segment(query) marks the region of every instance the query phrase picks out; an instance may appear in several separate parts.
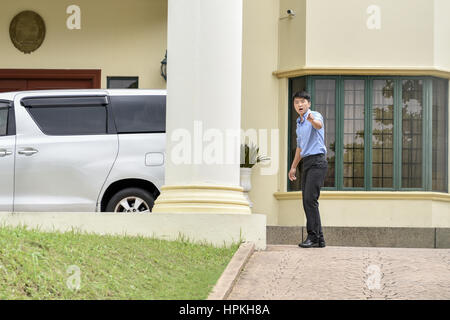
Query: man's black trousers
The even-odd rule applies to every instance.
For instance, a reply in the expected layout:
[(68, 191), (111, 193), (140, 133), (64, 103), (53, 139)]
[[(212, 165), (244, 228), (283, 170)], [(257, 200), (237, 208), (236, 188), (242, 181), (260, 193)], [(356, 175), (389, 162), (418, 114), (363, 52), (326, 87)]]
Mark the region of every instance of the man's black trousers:
[(308, 156), (302, 159), (302, 192), (303, 206), (306, 216), (307, 223), (306, 224), (308, 238), (315, 242), (320, 240), (324, 240), (321, 223), (318, 200), (320, 195), (320, 190), (323, 185), (327, 173), (328, 165), (326, 158), (324, 154), (319, 154), (317, 155)]

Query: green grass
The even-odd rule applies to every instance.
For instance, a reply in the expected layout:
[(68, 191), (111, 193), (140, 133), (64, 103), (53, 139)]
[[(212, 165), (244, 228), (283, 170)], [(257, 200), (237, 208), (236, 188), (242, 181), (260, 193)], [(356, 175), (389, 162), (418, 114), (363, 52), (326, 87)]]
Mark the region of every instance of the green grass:
[[(205, 299), (215, 284), (238, 247), (239, 243), (218, 248), (205, 244), (194, 244), (182, 238), (178, 241), (167, 241), (141, 237), (121, 236), (104, 236), (75, 232), (62, 233), (58, 232), (47, 233), (20, 227), (0, 227), (0, 299)], [(74, 289), (79, 278), (79, 289)], [(77, 266), (80, 271), (78, 278), (76, 272)], [(75, 269), (68, 268), (75, 265)]]

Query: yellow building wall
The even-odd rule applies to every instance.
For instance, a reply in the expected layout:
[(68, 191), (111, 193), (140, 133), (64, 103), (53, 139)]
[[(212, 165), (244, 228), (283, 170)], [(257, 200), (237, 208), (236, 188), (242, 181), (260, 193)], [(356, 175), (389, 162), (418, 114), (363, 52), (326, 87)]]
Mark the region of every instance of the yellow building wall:
[[(306, 4), (306, 0), (280, 0), (279, 19), (279, 26), (278, 30), (279, 36), (279, 64), (278, 69), (283, 70), (295, 69), (306, 64)], [(287, 12), (288, 9), (293, 10), (297, 14), (293, 17), (288, 17)]]
[[(297, 15), (291, 19), (281, 19), (279, 25), (279, 62), (278, 71), (308, 68), (385, 68), (427, 69), (436, 68), (450, 72), (450, 21), (447, 16), (450, 11), (450, 2), (446, 0), (343, 0), (339, 1), (329, 0), (280, 0), (280, 17), (285, 16), (287, 8), (295, 10)], [(379, 29), (369, 27), (379, 19)], [(378, 6), (379, 13), (372, 11), (371, 6)]]
[(434, 65), (439, 68), (450, 71), (450, 21), (449, 17), (450, 9), (450, 1), (446, 0), (434, 0), (434, 11), (435, 15), (434, 26), (434, 55)]
[[(289, 84), (289, 79), (279, 79), (279, 101), (280, 111), (279, 115), (280, 141), (280, 154), (278, 178), (278, 189), (280, 192), (284, 192), (287, 190), (288, 180), (287, 172), (291, 165), (292, 164), (287, 162), (287, 157), (289, 148), (288, 143), (289, 139), (288, 138), (289, 107), (289, 101), (290, 97), (288, 96), (289, 90), (288, 88)], [(296, 119), (291, 119), (293, 126), (295, 123)], [(279, 208), (277, 212), (281, 212), (281, 208)]]
[[(272, 152), (275, 157), (280, 158), (277, 150), (270, 151), (270, 145), (271, 129), (278, 130), (280, 112), (279, 107), (284, 108), (278, 104), (278, 80), (271, 74), (278, 66), (278, 38), (279, 0), (244, 0), (243, 35), (243, 62), (242, 91), (242, 117), (241, 121), (243, 130), (253, 129), (257, 130), (262, 129), (267, 129), (269, 154), (264, 154), (270, 156)], [(261, 175), (261, 168), (268, 165), (260, 163), (253, 167), (252, 174), (252, 188), (249, 195), (254, 204), (251, 212), (266, 214), (268, 224), (277, 225), (278, 207), (277, 201), (273, 196), (274, 192), (278, 191), (278, 175)]]
[[(165, 81), (160, 75), (160, 63), (164, 56), (167, 45), (167, 0), (97, 0), (93, 1), (85, 0), (72, 1), (68, 0), (17, 0), (13, 1), (2, 1), (0, 13), (0, 68), (41, 69), (102, 69), (101, 87), (106, 89), (106, 76), (139, 76), (139, 88), (165, 88)], [(46, 37), (41, 47), (36, 51), (30, 54), (24, 54), (14, 47), (9, 36), (9, 25), (14, 16), (24, 10), (33, 10), (40, 14), (46, 25)], [(70, 15), (66, 13), (67, 7), (73, 4), (79, 5), (81, 12), (81, 30), (69, 30), (65, 24)]]
[[(426, 193), (418, 194), (416, 199), (400, 195), (397, 199), (393, 195), (392, 199), (378, 199), (371, 193), (366, 199), (353, 195), (352, 192), (347, 192), (343, 198), (337, 200), (333, 195), (339, 194), (336, 192), (322, 191), (319, 206), (322, 226), (375, 227), (425, 227), (450, 228), (450, 196), (446, 196), (442, 199), (438, 200), (433, 198), (430, 193)], [(278, 223), (282, 226), (306, 226), (306, 221), (305, 214), (302, 205), (300, 192), (296, 192), (286, 199), (279, 199), (279, 216)]]
[[(423, 66), (428, 67), (433, 65), (433, 27), (434, 15), (433, 2), (429, 0), (348, 0), (307, 0), (306, 43), (306, 66), (311, 67), (327, 67), (331, 66), (340, 67), (350, 66), (355, 67), (414, 67)], [(380, 9), (380, 29), (369, 29), (366, 24), (372, 15), (366, 13), (370, 5), (377, 5)]]

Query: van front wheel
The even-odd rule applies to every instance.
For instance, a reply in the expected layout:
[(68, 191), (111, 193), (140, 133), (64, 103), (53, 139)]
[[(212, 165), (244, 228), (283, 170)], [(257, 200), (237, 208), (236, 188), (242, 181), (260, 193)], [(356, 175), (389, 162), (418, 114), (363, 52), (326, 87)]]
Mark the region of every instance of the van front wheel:
[(110, 200), (106, 208), (106, 212), (125, 213), (150, 213), (153, 207), (154, 203), (154, 198), (148, 191), (138, 188), (127, 188), (116, 193)]

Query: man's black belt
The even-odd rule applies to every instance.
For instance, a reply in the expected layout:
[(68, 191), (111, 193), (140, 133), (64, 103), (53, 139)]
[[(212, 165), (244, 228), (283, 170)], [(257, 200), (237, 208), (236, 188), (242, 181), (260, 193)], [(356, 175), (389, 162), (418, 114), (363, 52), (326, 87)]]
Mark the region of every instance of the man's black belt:
[(321, 153), (321, 154), (310, 155), (303, 158), (302, 158), (303, 160), (316, 158), (325, 157), (325, 154)]

